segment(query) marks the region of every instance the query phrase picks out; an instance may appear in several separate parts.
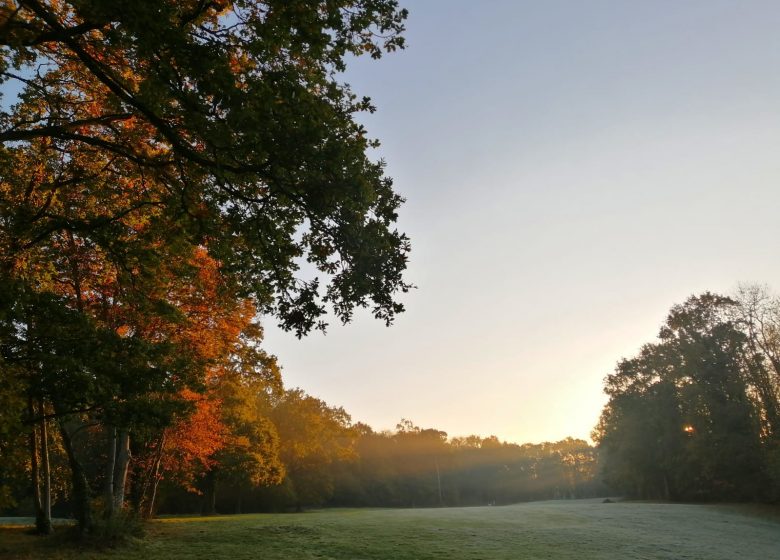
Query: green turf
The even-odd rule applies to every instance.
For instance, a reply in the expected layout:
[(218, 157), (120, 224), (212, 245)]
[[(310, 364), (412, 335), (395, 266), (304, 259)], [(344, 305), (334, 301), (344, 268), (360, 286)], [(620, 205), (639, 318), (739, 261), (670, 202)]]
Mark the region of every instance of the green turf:
[(752, 509), (736, 507), (639, 503), (605, 504), (598, 500), (529, 503), (503, 507), (399, 510), (329, 510), (300, 514), (225, 516), (160, 519), (149, 524), (146, 537), (118, 551), (99, 552), (72, 548), (58, 540), (27, 535), (18, 527), (7, 526), (0, 531), (0, 558), (45, 558), (49, 560), (107, 558), (148, 560), (172, 558), (201, 559), (388, 559), (399, 560), (446, 559), (639, 559), (766, 560), (780, 557), (780, 522), (777, 517)]

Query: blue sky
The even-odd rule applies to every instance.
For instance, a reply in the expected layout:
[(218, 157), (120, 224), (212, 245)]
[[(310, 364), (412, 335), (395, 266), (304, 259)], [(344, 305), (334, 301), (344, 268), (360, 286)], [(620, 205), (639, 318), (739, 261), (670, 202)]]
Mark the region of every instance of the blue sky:
[(621, 357), (631, 355), (654, 337), (670, 306), (704, 290), (728, 292), (740, 282), (756, 282), (779, 288), (780, 190), (780, 3), (752, 1), (497, 1), (473, 2), (426, 0), (408, 3), (408, 49), (376, 61), (356, 60), (345, 77), (358, 94), (371, 95), (379, 111), (363, 119), (371, 134), (383, 142), (375, 156), (384, 158), (398, 190), (407, 198), (399, 223), (414, 243), (408, 278), (419, 287), (405, 299), (408, 310), (390, 329), (362, 314), (349, 326), (332, 325), (326, 336), (315, 334), (300, 341), (267, 322), (266, 348), (279, 356), (288, 386), (299, 386), (378, 429), (392, 428), (401, 417), (457, 435), (475, 433), (520, 442), (589, 436), (604, 402), (600, 383)]

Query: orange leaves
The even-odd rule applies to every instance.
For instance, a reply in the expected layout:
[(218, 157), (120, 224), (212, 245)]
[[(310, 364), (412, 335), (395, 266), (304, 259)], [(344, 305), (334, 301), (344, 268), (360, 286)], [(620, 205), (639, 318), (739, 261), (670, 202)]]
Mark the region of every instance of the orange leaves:
[(237, 300), (221, 277), (218, 262), (211, 258), (205, 248), (201, 247), (195, 249), (189, 260), (189, 266), (193, 268), (193, 273), (188, 279), (170, 284), (168, 294), (170, 300), (175, 302), (179, 310), (187, 319), (187, 323), (176, 332), (175, 339), (185, 344), (196, 352), (202, 359), (214, 364), (227, 357), (241, 332), (250, 325), (254, 315), (254, 305), (249, 300)]
[(15, 12), (17, 8), (16, 3), (12, 0), (6, 0), (8, 1), (0, 6), (0, 26), (4, 26)]
[(220, 419), (220, 411), (221, 403), (217, 400), (193, 392), (185, 389), (182, 393), (182, 398), (194, 404), (194, 413), (167, 430), (166, 435), (166, 452), (163, 456), (162, 469), (180, 480), (191, 488), (197, 474), (213, 465), (213, 455), (225, 444), (226, 430)]

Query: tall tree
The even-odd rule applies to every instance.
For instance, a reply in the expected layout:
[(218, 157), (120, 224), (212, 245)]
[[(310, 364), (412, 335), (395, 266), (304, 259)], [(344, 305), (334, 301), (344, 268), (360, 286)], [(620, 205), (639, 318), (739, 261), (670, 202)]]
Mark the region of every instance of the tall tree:
[(767, 287), (752, 285), (743, 285), (737, 290), (736, 301), (732, 314), (733, 318), (748, 336), (748, 349), (755, 363), (750, 372), (749, 381), (763, 409), (764, 428), (768, 436), (780, 442), (780, 298), (772, 294)]
[(351, 418), (342, 408), (329, 406), (324, 401), (308, 395), (300, 389), (286, 390), (281, 399), (275, 404), (271, 417), (279, 433), (281, 458), (287, 474), (287, 488), (292, 505), (299, 511), (305, 506), (322, 505), (333, 492), (333, 479), (329, 468), (335, 461), (353, 457), (355, 434), (351, 427)]
[(762, 433), (767, 451), (767, 461), (771, 485), (766, 496), (775, 500), (780, 499), (780, 298), (774, 294), (765, 286), (749, 285), (742, 285), (737, 291), (735, 298), (738, 304), (734, 309), (733, 317), (747, 335), (748, 341), (748, 358), (752, 365), (748, 373), (748, 382), (755, 399), (759, 405)]
[(758, 405), (750, 395), (749, 381), (755, 362), (750, 355), (747, 337), (730, 318), (735, 302), (726, 297), (705, 293), (672, 308), (655, 344), (645, 346), (637, 357), (619, 363), (615, 373), (607, 377), (605, 391), (611, 396), (594, 435), (605, 454), (605, 469), (613, 484), (631, 494), (644, 497), (745, 499), (758, 497), (765, 480), (765, 451), (762, 445)]

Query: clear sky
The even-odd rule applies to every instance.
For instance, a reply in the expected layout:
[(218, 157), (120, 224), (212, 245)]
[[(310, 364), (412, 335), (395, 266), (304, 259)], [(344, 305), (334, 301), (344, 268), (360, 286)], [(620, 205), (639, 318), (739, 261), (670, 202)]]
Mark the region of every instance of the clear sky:
[(378, 429), (393, 428), (401, 417), (457, 435), (492, 435), (519, 443), (589, 436), (603, 405), (602, 380), (618, 361), (654, 338), (670, 306), (704, 290), (730, 292), (740, 281), (780, 286), (780, 1), (487, 1), (421, 0), (403, 4), (410, 10), (407, 50), (376, 61), (353, 62), (346, 79), (358, 93), (372, 96), (379, 112), (364, 119), (371, 135), (384, 142), (376, 156), (385, 158), (398, 191), (407, 198), (399, 223), (414, 243), (408, 278), (419, 287), (404, 300), (408, 309), (390, 329), (364, 315), (348, 326), (332, 324), (326, 337), (316, 333), (301, 341), (267, 323), (266, 348), (280, 358), (287, 386), (299, 386)]

